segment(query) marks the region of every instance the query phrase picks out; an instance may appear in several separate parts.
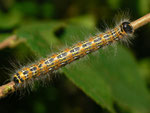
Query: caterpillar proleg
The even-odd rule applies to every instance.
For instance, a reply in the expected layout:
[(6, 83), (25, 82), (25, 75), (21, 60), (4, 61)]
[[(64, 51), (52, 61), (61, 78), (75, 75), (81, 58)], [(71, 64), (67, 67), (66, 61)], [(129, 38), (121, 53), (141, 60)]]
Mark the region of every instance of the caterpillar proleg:
[(119, 25), (114, 28), (115, 29), (107, 30), (106, 32), (98, 34), (95, 36), (91, 37), (88, 39), (82, 42), (80, 42), (69, 48), (67, 48), (63, 51), (57, 54), (53, 54), (53, 55), (41, 60), (36, 63), (23, 68), (14, 74), (12, 79), (17, 87), (18, 86), (23, 84), (26, 82), (32, 80), (30, 79), (35, 79), (48, 73), (50, 73), (50, 74), (64, 66), (71, 63), (72, 62), (85, 56), (88, 54), (93, 52), (105, 46), (110, 45), (120, 40), (124, 41), (125, 40), (129, 37), (133, 35), (134, 31), (132, 26), (130, 22), (128, 21), (124, 21)]

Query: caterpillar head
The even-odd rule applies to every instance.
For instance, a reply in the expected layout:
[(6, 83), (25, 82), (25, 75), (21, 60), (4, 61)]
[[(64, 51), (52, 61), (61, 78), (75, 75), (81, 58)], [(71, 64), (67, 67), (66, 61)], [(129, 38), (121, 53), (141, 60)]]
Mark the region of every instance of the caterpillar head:
[(121, 30), (123, 31), (128, 35), (134, 34), (133, 33), (134, 31), (132, 25), (131, 26), (130, 22), (123, 22), (121, 25)]

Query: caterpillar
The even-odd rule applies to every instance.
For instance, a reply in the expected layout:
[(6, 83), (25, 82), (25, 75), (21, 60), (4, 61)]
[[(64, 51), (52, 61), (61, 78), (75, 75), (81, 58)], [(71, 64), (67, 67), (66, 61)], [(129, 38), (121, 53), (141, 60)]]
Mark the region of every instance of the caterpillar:
[(129, 21), (124, 21), (119, 25), (117, 26), (113, 29), (105, 31), (107, 32), (101, 33), (100, 33), (82, 42), (79, 42), (73, 46), (69, 48), (63, 49), (65, 50), (57, 54), (53, 54), (53, 55), (46, 58), (42, 59), (36, 63), (23, 68), (14, 74), (12, 78), (12, 82), (13, 80), (16, 86), (21, 85), (28, 81), (32, 79), (39, 78), (37, 77), (43, 76), (48, 73), (50, 73), (50, 74), (64, 66), (71, 63), (72, 62), (85, 56), (88, 54), (93, 52), (103, 47), (111, 44), (120, 40), (125, 40), (134, 33), (133, 27)]

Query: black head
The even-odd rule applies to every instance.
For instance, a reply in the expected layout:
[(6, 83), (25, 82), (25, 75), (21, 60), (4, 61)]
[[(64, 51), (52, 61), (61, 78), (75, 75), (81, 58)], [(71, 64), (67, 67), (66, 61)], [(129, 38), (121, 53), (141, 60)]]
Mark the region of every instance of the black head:
[(133, 28), (129, 22), (123, 22), (121, 25), (122, 30), (126, 32), (128, 34), (132, 34), (133, 32)]

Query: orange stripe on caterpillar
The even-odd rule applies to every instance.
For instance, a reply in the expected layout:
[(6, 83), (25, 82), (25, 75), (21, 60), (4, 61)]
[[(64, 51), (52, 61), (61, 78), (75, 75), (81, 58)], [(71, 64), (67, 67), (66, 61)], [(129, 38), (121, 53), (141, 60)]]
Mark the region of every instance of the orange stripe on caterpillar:
[(100, 34), (90, 38), (88, 40), (81, 42), (80, 42), (69, 48), (67, 48), (63, 51), (58, 54), (55, 54), (47, 58), (41, 60), (35, 64), (32, 65), (24, 68), (17, 72), (13, 77), (13, 81), (14, 81), (16, 85), (21, 84), (25, 83), (24, 82), (29, 80), (33, 78), (33, 79), (39, 76), (44, 76), (44, 74), (49, 73), (47, 72), (53, 73), (53, 71), (57, 70), (62, 67), (84, 56), (90, 53), (95, 51), (104, 46), (109, 45), (112, 43), (127, 37), (128, 36), (132, 35), (134, 31), (130, 23), (130, 22), (127, 21), (122, 23), (121, 24), (113, 29)]

